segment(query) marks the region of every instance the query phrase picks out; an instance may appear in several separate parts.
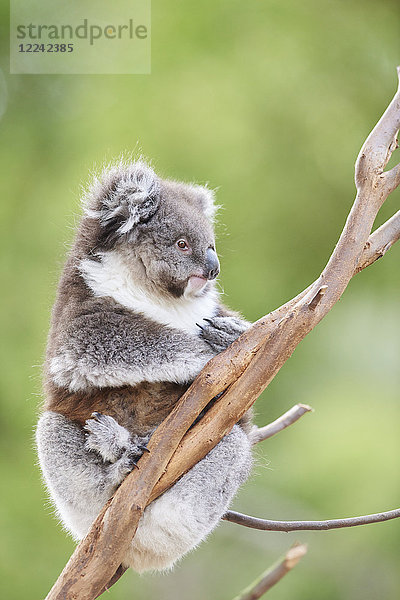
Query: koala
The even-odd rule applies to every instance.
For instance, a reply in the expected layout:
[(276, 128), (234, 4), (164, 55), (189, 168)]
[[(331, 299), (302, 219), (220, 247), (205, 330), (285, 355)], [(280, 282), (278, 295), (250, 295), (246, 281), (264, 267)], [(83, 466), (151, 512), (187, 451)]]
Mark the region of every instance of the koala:
[[(84, 212), (62, 274), (52, 315), (44, 371), (44, 406), (38, 423), (36, 436), (39, 460), (45, 482), (61, 522), (76, 540), (83, 538), (102, 507), (145, 452), (150, 437), (207, 362), (227, 347), (248, 327), (248, 323), (222, 305), (215, 283), (220, 269), (215, 247), (213, 220), (215, 209), (213, 193), (206, 187), (161, 179), (148, 164), (140, 160), (130, 163), (122, 161), (104, 170), (84, 195)], [(216, 526), (251, 469), (250, 415), (245, 416), (213, 450), (144, 511), (124, 564), (138, 571), (167, 569), (201, 542)]]

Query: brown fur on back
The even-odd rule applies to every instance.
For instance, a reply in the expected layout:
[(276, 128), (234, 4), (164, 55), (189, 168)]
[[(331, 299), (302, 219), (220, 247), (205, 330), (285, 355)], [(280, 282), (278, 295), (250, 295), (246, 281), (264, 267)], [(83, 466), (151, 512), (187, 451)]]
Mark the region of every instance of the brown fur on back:
[[(112, 416), (121, 425), (125, 427), (133, 434), (144, 435), (156, 428), (169, 414), (179, 399), (189, 386), (180, 385), (166, 382), (160, 383), (146, 383), (135, 386), (125, 386), (117, 388), (110, 388), (96, 389), (92, 393), (84, 392), (71, 393), (67, 390), (54, 386), (48, 387), (44, 409), (62, 414), (82, 427), (95, 411)], [(252, 411), (250, 410), (239, 420), (239, 424), (248, 434), (252, 428)]]
[(171, 411), (188, 386), (164, 382), (166, 383), (143, 383), (136, 386), (126, 386), (115, 388), (96, 389), (91, 392), (80, 392), (72, 393), (67, 390), (52, 386), (47, 391), (47, 398), (44, 409), (62, 414), (82, 427), (95, 411), (114, 417), (120, 425), (124, 426), (133, 434), (144, 435), (159, 425)]

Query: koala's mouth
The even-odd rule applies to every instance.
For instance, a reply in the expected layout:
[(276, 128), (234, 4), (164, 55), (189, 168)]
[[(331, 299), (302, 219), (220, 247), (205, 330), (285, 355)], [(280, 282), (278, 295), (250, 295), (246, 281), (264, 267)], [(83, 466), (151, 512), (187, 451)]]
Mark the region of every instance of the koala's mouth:
[(208, 283), (208, 279), (201, 275), (192, 275), (188, 280), (187, 286), (185, 291), (189, 295), (196, 295), (200, 294)]

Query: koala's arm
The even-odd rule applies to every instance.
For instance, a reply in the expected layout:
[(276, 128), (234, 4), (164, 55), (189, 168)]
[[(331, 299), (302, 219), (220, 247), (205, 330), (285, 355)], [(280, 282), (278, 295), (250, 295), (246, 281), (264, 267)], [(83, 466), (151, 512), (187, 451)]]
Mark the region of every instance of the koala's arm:
[(92, 387), (135, 385), (144, 381), (152, 382), (167, 381), (182, 383), (191, 382), (209, 360), (217, 353), (201, 335), (201, 329), (195, 334), (154, 323), (140, 315), (121, 310), (99, 310), (84, 313), (74, 317), (53, 345), (48, 361), (48, 373), (53, 382), (74, 392)]

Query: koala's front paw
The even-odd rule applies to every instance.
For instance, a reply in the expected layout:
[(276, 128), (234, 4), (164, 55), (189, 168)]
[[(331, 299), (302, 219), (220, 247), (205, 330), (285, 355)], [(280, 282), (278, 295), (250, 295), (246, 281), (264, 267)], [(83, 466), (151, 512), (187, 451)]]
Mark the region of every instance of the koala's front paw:
[(200, 335), (211, 347), (217, 354), (225, 349), (247, 329), (250, 325), (249, 323), (233, 316), (223, 316), (221, 317), (215, 317), (208, 319), (204, 319), (202, 323), (198, 325), (200, 329)]
[(123, 458), (127, 469), (131, 470), (146, 449), (146, 445), (150, 436), (142, 437), (131, 435), (128, 430), (120, 425), (113, 417), (96, 412), (92, 414), (93, 418), (87, 420), (84, 428), (87, 433), (85, 445), (86, 449), (97, 452), (104, 460), (113, 463)]

